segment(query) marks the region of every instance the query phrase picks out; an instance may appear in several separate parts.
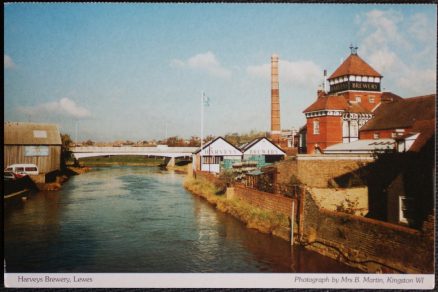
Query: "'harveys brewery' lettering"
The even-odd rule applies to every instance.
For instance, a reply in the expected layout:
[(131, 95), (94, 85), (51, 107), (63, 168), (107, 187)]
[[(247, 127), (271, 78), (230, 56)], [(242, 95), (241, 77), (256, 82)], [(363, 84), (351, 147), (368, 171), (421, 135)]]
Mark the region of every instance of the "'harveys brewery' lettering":
[(380, 89), (380, 83), (360, 82), (344, 82), (342, 83), (330, 85), (330, 92), (337, 92), (345, 90), (356, 90), (375, 91), (379, 91)]
[(208, 149), (204, 149), (202, 154), (205, 155), (240, 155), (242, 154), (238, 151), (230, 149), (220, 149), (206, 148)]

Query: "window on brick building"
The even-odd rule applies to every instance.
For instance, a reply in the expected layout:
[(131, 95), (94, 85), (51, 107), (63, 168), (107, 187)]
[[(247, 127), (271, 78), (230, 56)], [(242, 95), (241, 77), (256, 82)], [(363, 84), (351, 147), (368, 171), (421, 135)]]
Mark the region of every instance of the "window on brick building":
[(358, 103), (362, 102), (361, 101), (361, 96), (355, 96), (355, 101)]
[(375, 97), (373, 96), (369, 96), (368, 99), (370, 104), (374, 104), (375, 102)]
[(376, 132), (373, 134), (373, 138), (375, 139), (379, 139), (380, 137), (380, 133)]
[(358, 137), (358, 121), (356, 120), (354, 120), (350, 122), (350, 136), (353, 137)]
[(313, 123), (313, 134), (318, 135), (320, 133), (319, 124), (319, 120), (314, 120)]
[(404, 223), (408, 223), (408, 221), (406, 217), (405, 218), (406, 204), (406, 197), (402, 196), (399, 196), (399, 222)]
[(343, 123), (343, 137), (349, 137), (349, 125), (348, 121), (344, 120)]

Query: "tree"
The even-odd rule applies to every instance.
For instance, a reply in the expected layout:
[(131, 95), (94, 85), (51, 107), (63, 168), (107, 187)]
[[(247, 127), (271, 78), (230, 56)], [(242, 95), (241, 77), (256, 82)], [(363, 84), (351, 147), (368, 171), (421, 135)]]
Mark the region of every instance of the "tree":
[(208, 136), (204, 138), (204, 143), (207, 143), (215, 139), (216, 138), (212, 135), (208, 135)]
[(253, 130), (249, 131), (251, 132), (245, 134), (231, 133), (226, 134), (224, 138), (228, 141), (235, 146), (239, 146), (243, 144), (247, 143), (257, 138), (263, 137), (267, 136), (265, 132), (260, 132)]
[(62, 134), (61, 132), (61, 169), (65, 169), (66, 167), (66, 162), (71, 158), (71, 154), (70, 147), (73, 143), (72, 139), (71, 138), (68, 134)]
[(95, 143), (91, 140), (90, 139), (86, 141), (83, 143), (85, 146), (93, 146)]
[(199, 147), (200, 145), (200, 138), (196, 136), (191, 136), (191, 138), (190, 138), (188, 146), (193, 147)]
[(173, 137), (168, 137), (165, 144), (170, 147), (173, 147), (184, 146), (184, 140), (182, 139), (177, 136), (173, 136)]

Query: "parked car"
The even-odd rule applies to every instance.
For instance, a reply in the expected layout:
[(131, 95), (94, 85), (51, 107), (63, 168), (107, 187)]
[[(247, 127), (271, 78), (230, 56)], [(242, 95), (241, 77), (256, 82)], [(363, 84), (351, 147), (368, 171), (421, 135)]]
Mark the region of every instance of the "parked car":
[(11, 171), (4, 171), (4, 181), (16, 180), (15, 179), (17, 178), (15, 174)]
[(38, 167), (34, 164), (12, 164), (14, 165), (10, 165), (3, 171), (9, 171), (15, 173), (13, 174), (30, 175), (38, 175), (39, 173)]

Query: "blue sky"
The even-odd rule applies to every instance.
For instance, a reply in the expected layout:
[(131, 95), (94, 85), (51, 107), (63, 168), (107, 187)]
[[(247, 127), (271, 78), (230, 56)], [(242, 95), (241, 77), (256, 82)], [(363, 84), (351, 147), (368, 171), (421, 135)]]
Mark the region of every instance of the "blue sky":
[(281, 125), (284, 129), (301, 126), (306, 122), (302, 111), (315, 100), (317, 87), (322, 81), (324, 68), (331, 74), (349, 54), (350, 43), (358, 44), (358, 54), (383, 75), (382, 87), (404, 97), (434, 93), (436, 84), (436, 5), (383, 5), (221, 4), (64, 4), (9, 4), (5, 5), (4, 36), (4, 121), (27, 121), (59, 124), (61, 131), (75, 137), (75, 124), (79, 125), (78, 140), (91, 139), (95, 141), (163, 139), (167, 130), (168, 136), (178, 135), (183, 137), (200, 136), (200, 105), (202, 90), (210, 97), (210, 106), (205, 109), (205, 134), (222, 135), (231, 132), (268, 131), (270, 127), (270, 57), (274, 52), (280, 56), (280, 83)]

